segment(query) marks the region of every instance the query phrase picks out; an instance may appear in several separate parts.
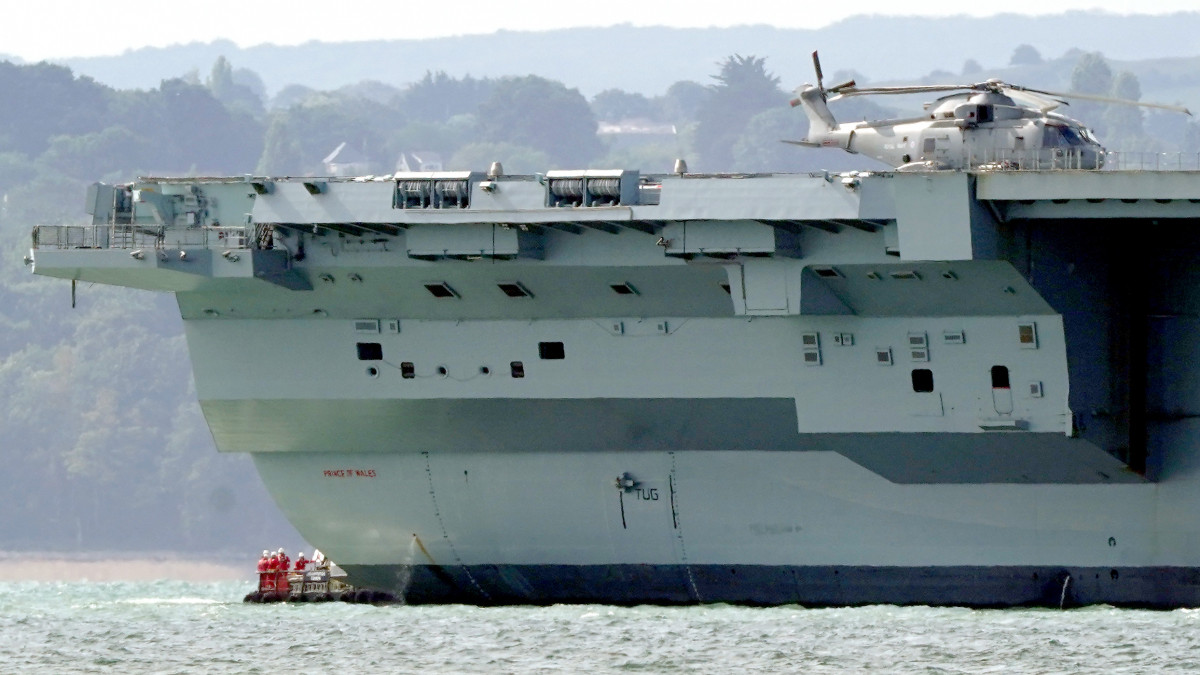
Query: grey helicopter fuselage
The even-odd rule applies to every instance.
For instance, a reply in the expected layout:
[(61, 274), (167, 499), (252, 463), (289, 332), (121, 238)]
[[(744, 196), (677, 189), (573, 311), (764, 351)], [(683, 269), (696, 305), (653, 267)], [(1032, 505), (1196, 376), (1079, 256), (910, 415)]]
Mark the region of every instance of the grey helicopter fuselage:
[(1057, 168), (1095, 169), (1103, 166), (1104, 150), (1086, 126), (1065, 116), (1019, 105), (1010, 97), (996, 92), (961, 93), (943, 97), (928, 105), (928, 112), (920, 117), (899, 120), (838, 123), (828, 109), (822, 89), (810, 85), (802, 91), (798, 102), (810, 120), (809, 135), (803, 145), (838, 148), (872, 157), (900, 170), (959, 169), (986, 167)]

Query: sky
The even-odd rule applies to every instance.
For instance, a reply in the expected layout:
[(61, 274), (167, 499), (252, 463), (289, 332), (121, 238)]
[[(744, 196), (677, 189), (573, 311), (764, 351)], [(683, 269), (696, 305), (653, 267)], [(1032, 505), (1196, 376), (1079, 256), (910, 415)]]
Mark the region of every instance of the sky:
[(317, 3), (310, 0), (205, 0), (197, 2), (113, 3), (56, 0), (20, 3), (20, 9), (7, 11), (0, 25), (0, 53), (15, 55), (26, 61), (119, 54), (130, 49), (227, 39), (244, 48), (260, 44), (294, 45), (310, 41), (336, 42), (385, 39), (416, 39), (490, 33), (499, 30), (546, 30), (571, 27), (616, 25), (695, 27), (765, 24), (785, 28), (819, 28), (855, 15), (990, 16), (1004, 11), (1027, 14), (1055, 14), (1071, 10), (1100, 10), (1120, 14), (1157, 14), (1198, 10), (1196, 0), (1058, 0), (1054, 2), (952, 3), (931, 0), (907, 5), (896, 0), (862, 0), (818, 3), (811, 0), (729, 2), (725, 0), (539, 0), (458, 0), (435, 2), (412, 0), (347, 0)]

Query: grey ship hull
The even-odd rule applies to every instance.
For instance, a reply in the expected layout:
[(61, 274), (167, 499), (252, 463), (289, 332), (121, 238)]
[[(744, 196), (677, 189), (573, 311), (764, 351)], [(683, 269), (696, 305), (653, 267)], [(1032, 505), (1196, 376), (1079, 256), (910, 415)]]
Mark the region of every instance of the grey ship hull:
[[(103, 246), (41, 245), (34, 253), (37, 273), (177, 292), (202, 407), (220, 450), (251, 453), (267, 488), (300, 532), (363, 584), (389, 588), (412, 602), (533, 603), (947, 604), (977, 606), (1110, 604), (1153, 607), (1200, 606), (1200, 487), (1191, 364), (1200, 360), (1193, 265), (1200, 252), (1188, 225), (1200, 216), (1200, 179), (1191, 174), (1046, 173), (1025, 175), (655, 177), (621, 193), (618, 205), (552, 204), (554, 181), (470, 178), (470, 207), (401, 209), (408, 180), (255, 186), (229, 181), (157, 181), (157, 191), (183, 194), (149, 251), (113, 243), (124, 224), (163, 220), (165, 206), (95, 209)], [(236, 222), (239, 209), (275, 232), (275, 246), (194, 243), (195, 222)], [(190, 216), (180, 216), (198, 191), (209, 200)]]
[[(269, 487), (306, 536), (338, 551), (356, 551), (363, 563), (346, 565), (355, 578), (403, 593), (410, 602), (531, 603), (565, 602), (656, 603), (712, 602), (826, 605), (878, 603), (990, 606), (1110, 603), (1116, 605), (1166, 607), (1196, 604), (1200, 580), (1187, 548), (1168, 553), (1170, 539), (1193, 546), (1186, 521), (1173, 536), (1161, 513), (1195, 513), (1195, 497), (1169, 494), (1152, 485), (906, 485), (889, 482), (833, 452), (696, 451), (673, 453), (604, 453), (497, 458), (488, 455), (353, 457), (358, 466), (374, 466), (377, 478), (345, 478), (346, 491), (333, 496), (320, 481), (304, 481), (306, 462), (328, 467), (349, 457), (258, 455), (255, 460)], [(636, 468), (645, 476), (666, 476), (627, 496), (599, 488), (613, 466)], [(334, 515), (327, 512), (329, 502), (343, 505)]]

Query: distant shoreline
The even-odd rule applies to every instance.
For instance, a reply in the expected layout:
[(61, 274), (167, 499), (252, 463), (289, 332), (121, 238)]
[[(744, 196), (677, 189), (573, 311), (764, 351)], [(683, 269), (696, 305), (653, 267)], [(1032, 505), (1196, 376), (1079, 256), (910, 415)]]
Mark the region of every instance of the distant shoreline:
[(149, 552), (129, 553), (107, 552), (84, 553), (20, 552), (0, 551), (0, 565), (7, 581), (73, 582), (82, 581), (99, 582), (172, 580), (198, 582), (215, 581), (245, 581), (249, 584), (253, 583), (256, 560), (232, 560), (225, 562), (218, 559), (201, 559), (198, 554), (158, 553)]

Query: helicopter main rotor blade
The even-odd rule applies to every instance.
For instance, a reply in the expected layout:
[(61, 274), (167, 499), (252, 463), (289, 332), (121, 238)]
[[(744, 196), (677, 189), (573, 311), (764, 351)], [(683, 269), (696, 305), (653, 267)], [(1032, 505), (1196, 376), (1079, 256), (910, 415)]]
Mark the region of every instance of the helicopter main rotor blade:
[(1012, 99), (1026, 101), (1033, 104), (1041, 112), (1045, 113), (1053, 110), (1063, 105), (1069, 105), (1069, 102), (1063, 99), (1049, 97), (1045, 92), (1029, 90), (1029, 89), (1011, 87), (1005, 86), (1005, 93)]
[(1110, 97), (1071, 93), (1064, 95), (1073, 98), (1115, 104), (1128, 105), (1151, 108), (1173, 111), (1182, 113), (1191, 116), (1192, 114), (1190, 110), (1183, 106), (1177, 105), (1135, 101)]
[(879, 87), (847, 88), (837, 91), (838, 96), (885, 95), (911, 94), (968, 90), (974, 90), (974, 85), (914, 85), (910, 86), (893, 86)]
[(819, 89), (823, 89), (823, 75), (819, 59), (818, 51), (813, 51), (812, 56), (813, 62), (817, 80), (817, 86)]
[(1016, 85), (1002, 84), (1004, 88), (1016, 91), (1047, 95), (1055, 98), (1056, 100), (1060, 98), (1086, 100), (1104, 103), (1136, 106), (1167, 110), (1192, 115), (1186, 107), (1177, 105), (1153, 103), (1075, 92), (1055, 92), (1028, 88)]
[(841, 92), (842, 90), (853, 89), (856, 85), (856, 81), (852, 79), (833, 86), (827, 89), (827, 92), (836, 94)]

